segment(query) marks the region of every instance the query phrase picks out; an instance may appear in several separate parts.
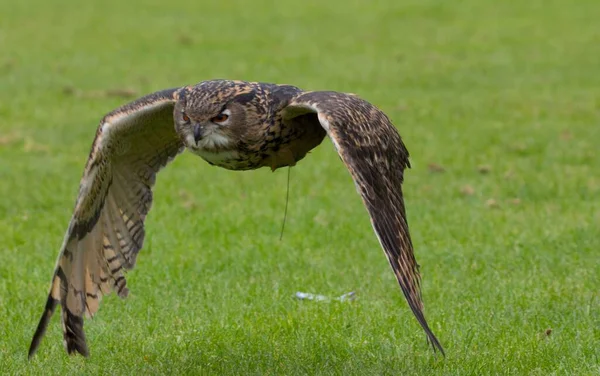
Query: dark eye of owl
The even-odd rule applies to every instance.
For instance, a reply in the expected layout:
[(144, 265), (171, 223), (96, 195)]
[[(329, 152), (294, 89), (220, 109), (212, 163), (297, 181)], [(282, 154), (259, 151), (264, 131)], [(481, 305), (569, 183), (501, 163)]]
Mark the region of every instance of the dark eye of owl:
[(190, 118), (184, 113), (182, 113), (182, 117), (183, 121), (187, 123), (188, 122), (190, 122)]
[(228, 120), (229, 116), (230, 115), (224, 112), (216, 116), (211, 119), (212, 122), (217, 123), (222, 123)]

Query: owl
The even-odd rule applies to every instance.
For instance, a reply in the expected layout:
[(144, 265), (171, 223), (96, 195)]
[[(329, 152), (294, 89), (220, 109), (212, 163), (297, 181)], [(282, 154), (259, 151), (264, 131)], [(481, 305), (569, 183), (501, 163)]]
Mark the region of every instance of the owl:
[(82, 320), (97, 313), (102, 296), (114, 291), (122, 298), (129, 294), (124, 272), (133, 268), (145, 237), (144, 221), (150, 210), (153, 199), (152, 188), (159, 170), (185, 150), (195, 154), (210, 164), (231, 170), (250, 170), (265, 167), (275, 170), (282, 167), (295, 165), (328, 136), (351, 176), (370, 218), (372, 226), (411, 310), (424, 330), (433, 349), (444, 353), (442, 346), (429, 327), (424, 315), (420, 289), (420, 277), (411, 242), (402, 192), (403, 172), (409, 166), (409, 154), (398, 132), (384, 113), (373, 105), (355, 95), (329, 91), (304, 91), (294, 86), (229, 80), (208, 80), (195, 85), (165, 90), (150, 94), (114, 110), (100, 121), (80, 184), (73, 214), (60, 249), (44, 311), (29, 349), (29, 358), (35, 353), (56, 307), (60, 304), (65, 349), (69, 353), (89, 354)]

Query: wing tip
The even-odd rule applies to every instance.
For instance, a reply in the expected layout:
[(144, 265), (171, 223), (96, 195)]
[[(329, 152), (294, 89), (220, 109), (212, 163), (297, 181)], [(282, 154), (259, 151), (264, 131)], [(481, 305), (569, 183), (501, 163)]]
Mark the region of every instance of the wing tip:
[(46, 331), (49, 322), (55, 310), (56, 306), (59, 302), (58, 300), (53, 298), (51, 294), (49, 294), (47, 300), (45, 308), (36, 330), (34, 334), (28, 351), (28, 359), (31, 359), (37, 350)]
[(424, 315), (422, 301), (419, 293), (416, 297), (416, 299), (412, 300), (409, 292), (401, 282), (400, 285), (405, 296), (408, 304), (410, 308), (418, 322), (420, 324), (426, 335), (428, 344), (432, 346), (435, 354), (438, 350), (445, 358), (445, 352), (441, 344), (429, 326), (427, 321)]
[[(414, 313), (417, 320), (422, 327), (425, 332), (427, 339), (428, 344), (430, 344), (433, 350), (436, 355), (438, 350), (444, 358), (446, 354), (441, 344), (429, 326), (423, 314), (422, 310), (418, 310), (419, 314), (417, 314), (413, 309), (413, 313)], [(412, 306), (411, 304), (411, 308), (413, 308)]]
[(75, 353), (78, 353), (85, 357), (89, 357), (89, 351), (86, 342), (85, 334), (83, 328), (83, 317), (75, 315), (67, 308), (63, 307), (63, 320), (64, 324), (63, 329), (64, 346), (68, 354), (71, 355)]
[(435, 355), (439, 351), (444, 359), (446, 355), (444, 350), (442, 346), (438, 340), (433, 333), (429, 330), (430, 331), (426, 331), (428, 342), (432, 347)]
[(423, 314), (422, 310), (419, 310), (419, 314), (413, 311), (417, 320), (424, 330), (427, 337), (427, 341), (433, 349), (435, 354), (438, 350), (445, 358), (445, 352), (441, 344), (433, 332), (430, 328)]

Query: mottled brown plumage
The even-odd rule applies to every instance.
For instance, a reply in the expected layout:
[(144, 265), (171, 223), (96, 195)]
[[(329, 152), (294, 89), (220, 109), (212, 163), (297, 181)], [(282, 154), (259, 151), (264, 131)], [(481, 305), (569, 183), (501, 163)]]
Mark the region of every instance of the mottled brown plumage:
[(408, 153), (397, 131), (386, 115), (374, 106), (354, 95), (335, 92), (305, 92), (293, 86), (223, 80), (213, 80), (186, 87), (162, 91), (143, 97), (108, 114), (100, 122), (83, 175), (73, 215), (63, 242), (53, 277), (45, 309), (29, 349), (29, 357), (35, 353), (57, 304), (61, 304), (64, 341), (67, 352), (88, 355), (83, 325), (83, 316), (92, 316), (98, 311), (101, 296), (115, 290), (122, 298), (128, 294), (124, 272), (132, 268), (144, 239), (144, 221), (152, 202), (152, 190), (157, 172), (185, 148), (205, 159), (210, 164), (233, 170), (246, 170), (268, 167), (274, 170), (286, 166), (293, 166), (328, 135), (350, 173), (371, 219), (371, 223), (412, 311), (424, 329), (433, 348), (444, 352), (425, 320), (420, 293), (420, 278), (409, 233), (401, 187), (404, 169), (409, 166)]

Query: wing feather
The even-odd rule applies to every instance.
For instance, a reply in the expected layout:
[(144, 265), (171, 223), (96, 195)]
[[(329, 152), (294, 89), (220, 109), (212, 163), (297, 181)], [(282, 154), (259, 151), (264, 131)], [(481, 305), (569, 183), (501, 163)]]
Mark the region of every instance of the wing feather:
[(179, 89), (171, 89), (145, 96), (106, 115), (99, 125), (83, 175), (73, 215), (60, 251), (45, 309), (32, 340), (29, 351), (29, 358), (34, 354), (44, 334), (50, 319), (57, 305), (62, 305), (62, 315), (64, 343), (68, 353), (77, 352), (87, 357), (88, 353), (83, 326), (83, 315), (91, 317), (97, 312), (102, 296), (115, 290), (121, 298), (127, 296), (125, 271), (134, 268), (137, 255), (143, 244), (145, 234), (144, 221), (152, 204), (152, 190), (157, 172), (183, 150), (183, 145), (174, 129), (173, 110)]
[(423, 313), (423, 306), (421, 296), (419, 267), (415, 259), (407, 221), (402, 192), (403, 174), (406, 167), (410, 167), (409, 154), (398, 132), (385, 114), (374, 106), (354, 95), (334, 92), (305, 92), (292, 99), (284, 110), (283, 121), (292, 121), (293, 117), (306, 112), (316, 113), (319, 121), (332, 141), (341, 159), (349, 171), (370, 217), (374, 231), (384, 251), (407, 301), (412, 311), (425, 332), (434, 349), (444, 353), (443, 348), (429, 327)]

